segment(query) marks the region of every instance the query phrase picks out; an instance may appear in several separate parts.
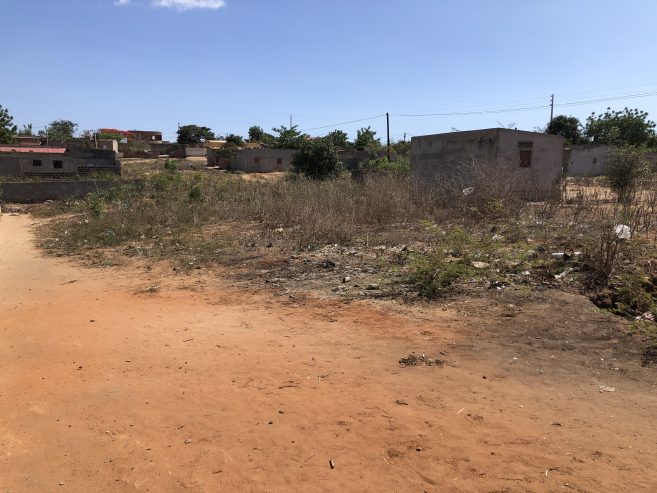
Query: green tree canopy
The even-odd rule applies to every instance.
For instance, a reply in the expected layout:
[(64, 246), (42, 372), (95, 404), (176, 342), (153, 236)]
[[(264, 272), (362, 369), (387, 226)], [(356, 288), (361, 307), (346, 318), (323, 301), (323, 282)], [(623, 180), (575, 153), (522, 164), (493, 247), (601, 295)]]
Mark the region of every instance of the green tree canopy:
[(311, 179), (320, 180), (336, 177), (343, 171), (343, 166), (339, 159), (337, 150), (329, 139), (321, 138), (322, 139), (305, 140), (302, 144), (300, 150), (294, 156), (290, 169), (292, 173), (299, 174)]
[(374, 131), (369, 126), (366, 128), (362, 128), (357, 131), (357, 135), (354, 144), (357, 149), (362, 150), (376, 150), (380, 148), (381, 144), (380, 139), (376, 138), (376, 132)]
[(204, 126), (190, 125), (180, 126), (177, 132), (178, 136), (177, 143), (183, 145), (198, 145), (206, 141), (215, 139), (215, 135), (210, 128)]
[(74, 138), (75, 133), (78, 127), (77, 123), (69, 120), (55, 120), (48, 125), (45, 131), (40, 131), (38, 135), (45, 136), (50, 140), (55, 141), (66, 141)]
[(575, 145), (580, 144), (585, 142), (585, 138), (582, 133), (583, 127), (580, 121), (576, 117), (563, 115), (558, 115), (549, 122), (544, 133), (561, 136), (565, 139), (566, 144)]
[(598, 115), (592, 113), (587, 119), (586, 130), (586, 134), (593, 142), (618, 146), (631, 145), (635, 146), (652, 145), (655, 140), (655, 122), (648, 119), (648, 113), (637, 109), (632, 109), (626, 108), (621, 111), (612, 111), (609, 107), (605, 113)]
[(228, 142), (226, 143), (239, 147), (243, 147), (245, 143), (244, 139), (240, 136), (232, 133), (227, 135), (223, 138)]
[(278, 135), (274, 135), (273, 141), (267, 145), (273, 148), (296, 149), (300, 149), (303, 143), (307, 140), (307, 136), (299, 132), (298, 126), (294, 125), (290, 128), (283, 126), (271, 129)]
[(30, 122), (29, 124), (25, 124), (17, 131), (17, 135), (22, 136), (34, 136), (33, 127), (33, 126)]
[(8, 144), (12, 142), (12, 137), (16, 132), (17, 128), (13, 123), (13, 117), (10, 115), (8, 110), (0, 105), (0, 144)]
[(248, 134), (248, 138), (250, 142), (262, 142), (265, 135), (265, 134), (264, 130), (260, 127), (256, 125), (249, 127)]
[(332, 142), (335, 148), (339, 150), (349, 148), (350, 144), (347, 133), (340, 130), (334, 130), (328, 134), (323, 138), (325, 138)]

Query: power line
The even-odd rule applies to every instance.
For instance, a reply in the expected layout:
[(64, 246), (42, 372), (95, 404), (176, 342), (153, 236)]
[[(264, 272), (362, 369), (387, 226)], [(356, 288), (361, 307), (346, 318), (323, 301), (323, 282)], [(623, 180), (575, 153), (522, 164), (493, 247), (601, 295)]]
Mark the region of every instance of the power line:
[(386, 116), (386, 113), (374, 116), (355, 120), (328, 125), (305, 129), (301, 130), (301, 132), (306, 132), (316, 130), (336, 127), (353, 123), (356, 123), (365, 121), (372, 120)]
[[(403, 117), (407, 117), (411, 118), (416, 117), (447, 116), (460, 116), (516, 112), (529, 111), (550, 108), (551, 104), (521, 107), (473, 111), (451, 112), (430, 113), (420, 114), (395, 114), (392, 116)], [(554, 107), (562, 107), (575, 106), (598, 103), (640, 98), (653, 96), (657, 96), (657, 91), (601, 98), (561, 103), (555, 103)]]

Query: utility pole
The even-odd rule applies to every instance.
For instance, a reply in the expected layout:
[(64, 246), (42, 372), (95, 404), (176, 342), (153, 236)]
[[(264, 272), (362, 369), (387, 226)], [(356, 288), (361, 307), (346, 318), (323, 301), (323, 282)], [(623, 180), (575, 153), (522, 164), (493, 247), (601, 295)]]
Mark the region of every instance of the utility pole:
[(554, 94), (552, 94), (551, 97), (551, 102), (550, 106), (551, 108), (550, 117), (550, 121), (551, 123), (553, 119), (554, 107)]
[(389, 162), (390, 160), (390, 123), (389, 114), (387, 111), (386, 115), (387, 127), (387, 158)]
[(292, 128), (293, 124), (293, 116), (294, 115), (290, 114), (290, 128)]

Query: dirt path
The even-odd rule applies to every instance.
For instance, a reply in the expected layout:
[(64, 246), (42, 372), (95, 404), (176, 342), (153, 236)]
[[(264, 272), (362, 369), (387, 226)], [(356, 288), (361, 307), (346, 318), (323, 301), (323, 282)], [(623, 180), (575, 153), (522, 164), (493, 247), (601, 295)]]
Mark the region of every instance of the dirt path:
[[(508, 320), (511, 341), (487, 337), (484, 322), (465, 319), (453, 311), (415, 310), (404, 314), (381, 306), (323, 301), (282, 301), (269, 295), (235, 290), (209, 278), (200, 292), (180, 290), (168, 283), (156, 294), (135, 294), (150, 281), (144, 274), (125, 271), (83, 269), (61, 259), (43, 257), (34, 247), (29, 216), (0, 217), (0, 492), (356, 491), (475, 492), (528, 491), (654, 491), (657, 486), (657, 403), (655, 370), (641, 368), (633, 361), (595, 364), (613, 343), (597, 345), (591, 355), (544, 344), (527, 345), (524, 328), (547, 321), (534, 312)], [(446, 366), (401, 368), (397, 361), (412, 350), (446, 359)], [(569, 303), (592, 316), (570, 325), (605, 323), (579, 300), (565, 298), (550, 323), (567, 312)], [(614, 392), (599, 392), (602, 383), (616, 388)]]

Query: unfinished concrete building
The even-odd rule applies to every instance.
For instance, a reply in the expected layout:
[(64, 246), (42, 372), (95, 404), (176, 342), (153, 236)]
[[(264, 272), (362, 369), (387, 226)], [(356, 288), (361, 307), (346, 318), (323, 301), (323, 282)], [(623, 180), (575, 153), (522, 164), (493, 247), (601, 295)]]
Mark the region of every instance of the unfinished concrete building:
[(39, 147), (5, 146), (0, 146), (0, 176), (27, 177), (33, 176), (56, 178), (107, 172), (120, 174), (121, 167), (114, 151), (110, 150), (91, 148)]
[(465, 188), (489, 185), (494, 179), (506, 183), (511, 191), (532, 198), (539, 198), (557, 191), (562, 174), (562, 167), (564, 142), (563, 137), (540, 133), (500, 128), (438, 134), (413, 137), (411, 143), (411, 167), (412, 175), (419, 184), (429, 185), (437, 183), (448, 186)]
[(604, 175), (606, 172), (606, 168), (609, 151), (609, 146), (601, 144), (589, 144), (587, 145), (573, 146), (564, 150), (564, 173), (568, 176), (577, 176), (590, 177)]
[(229, 169), (234, 171), (255, 172), (265, 173), (270, 172), (282, 172), (288, 170), (297, 151), (293, 149), (277, 149), (259, 148), (257, 149), (242, 149), (236, 152), (235, 156), (229, 165)]

